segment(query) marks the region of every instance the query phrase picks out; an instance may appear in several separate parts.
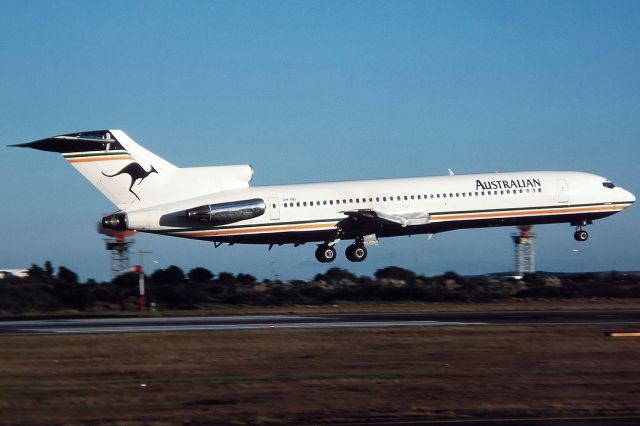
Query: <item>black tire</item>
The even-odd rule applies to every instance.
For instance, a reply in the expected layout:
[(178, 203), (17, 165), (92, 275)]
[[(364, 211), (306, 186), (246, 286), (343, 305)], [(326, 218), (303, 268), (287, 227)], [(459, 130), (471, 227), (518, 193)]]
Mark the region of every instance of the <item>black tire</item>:
[(354, 255), (354, 249), (356, 245), (357, 244), (351, 244), (353, 245), (349, 245), (345, 250), (345, 256), (348, 261), (353, 262), (357, 262), (357, 261)]
[(349, 261), (354, 262), (361, 262), (365, 260), (367, 256), (367, 250), (365, 246), (360, 244), (353, 244), (348, 246), (345, 252), (346, 257)]
[(574, 233), (574, 239), (581, 242), (586, 241), (588, 238), (588, 232), (584, 230), (579, 230)]
[(315, 252), (315, 256), (318, 261), (322, 263), (329, 263), (335, 260), (337, 254), (335, 248), (331, 246), (319, 245)]

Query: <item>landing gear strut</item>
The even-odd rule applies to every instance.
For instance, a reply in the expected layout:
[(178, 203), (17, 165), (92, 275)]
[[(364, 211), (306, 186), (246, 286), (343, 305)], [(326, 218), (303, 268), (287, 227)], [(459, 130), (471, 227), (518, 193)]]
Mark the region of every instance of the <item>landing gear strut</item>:
[(325, 244), (321, 244), (323, 245), (319, 245), (315, 252), (315, 256), (318, 261), (322, 263), (329, 263), (335, 260), (336, 256), (336, 251), (333, 246), (329, 246)]
[(361, 243), (357, 242), (350, 245), (346, 248), (345, 254), (348, 261), (355, 262), (361, 262), (365, 260), (367, 256), (367, 248)]

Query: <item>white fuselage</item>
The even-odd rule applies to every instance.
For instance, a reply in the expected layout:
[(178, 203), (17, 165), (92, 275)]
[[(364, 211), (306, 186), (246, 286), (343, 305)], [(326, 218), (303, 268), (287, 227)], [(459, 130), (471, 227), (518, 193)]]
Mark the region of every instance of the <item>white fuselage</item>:
[(361, 263), (367, 256), (366, 245), (375, 244), (380, 237), (435, 233), (464, 228), (552, 223), (569, 223), (577, 227), (574, 238), (584, 242), (589, 236), (581, 227), (627, 208), (635, 201), (634, 195), (597, 175), (575, 172), (520, 172), (355, 181), (250, 187), (253, 169), (248, 165), (179, 168), (139, 145), (121, 130), (112, 129), (64, 134), (15, 145), (21, 147), (59, 153), (121, 210), (102, 219), (102, 227), (115, 231), (134, 230), (223, 243), (272, 244), (302, 244), (308, 242), (320, 242), (315, 255), (320, 262), (332, 262), (336, 256), (335, 244), (340, 240), (355, 240), (345, 251), (348, 260)]
[[(372, 232), (377, 237), (423, 233), (433, 233), (462, 228), (568, 222), (577, 225), (585, 225), (596, 219), (608, 216), (626, 208), (635, 200), (634, 196), (623, 188), (605, 186), (606, 179), (596, 175), (577, 172), (515, 172), (501, 173), (355, 181), (252, 187), (216, 193), (155, 208), (127, 211), (129, 229), (223, 242), (280, 244), (316, 241), (329, 241), (335, 237), (345, 239), (358, 237), (358, 232), (349, 232), (336, 236), (337, 225), (346, 217), (344, 211), (371, 210), (394, 216), (421, 214), (427, 218), (418, 223), (401, 226), (380, 226)], [(184, 210), (198, 205), (222, 203), (255, 198), (263, 199), (267, 209), (261, 216), (239, 222), (215, 226), (194, 222), (184, 217)]]

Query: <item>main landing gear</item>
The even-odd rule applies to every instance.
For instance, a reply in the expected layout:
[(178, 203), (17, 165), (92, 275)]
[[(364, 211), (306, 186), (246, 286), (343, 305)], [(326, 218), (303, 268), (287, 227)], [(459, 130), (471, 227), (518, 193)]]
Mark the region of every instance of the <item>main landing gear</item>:
[(365, 260), (367, 256), (367, 248), (361, 243), (357, 242), (352, 244), (347, 247), (345, 251), (345, 255), (348, 260), (352, 262), (361, 262)]
[[(357, 240), (346, 248), (345, 253), (346, 258), (351, 262), (361, 262), (365, 260), (368, 253), (363, 240), (359, 239)], [(322, 263), (329, 263), (334, 261), (336, 257), (336, 250), (334, 246), (326, 243), (318, 246), (315, 252), (315, 256), (318, 261)]]
[(323, 245), (319, 245), (315, 252), (315, 256), (318, 261), (322, 263), (329, 263), (335, 260), (337, 254), (335, 248), (326, 244), (321, 244)]

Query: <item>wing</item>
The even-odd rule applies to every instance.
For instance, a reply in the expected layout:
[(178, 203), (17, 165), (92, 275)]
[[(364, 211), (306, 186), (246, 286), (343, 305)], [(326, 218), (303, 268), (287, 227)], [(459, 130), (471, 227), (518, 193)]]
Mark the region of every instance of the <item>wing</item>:
[(429, 214), (425, 212), (415, 212), (399, 214), (388, 214), (378, 211), (370, 209), (359, 209), (341, 212), (348, 216), (336, 225), (343, 232), (349, 234), (374, 234), (381, 229), (387, 227), (402, 227), (429, 224)]

